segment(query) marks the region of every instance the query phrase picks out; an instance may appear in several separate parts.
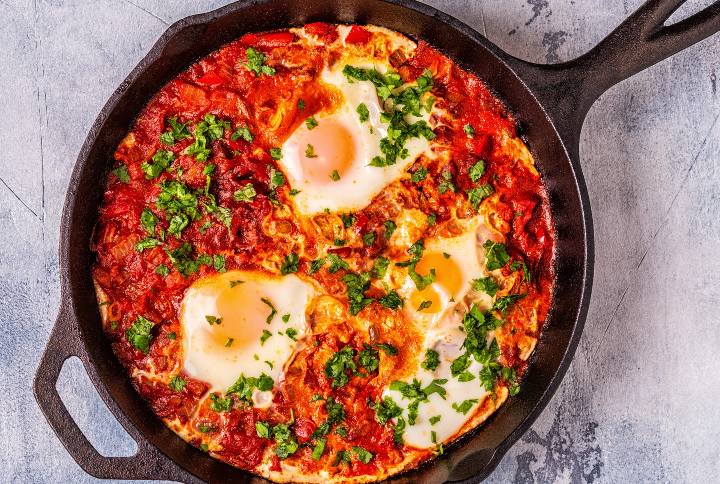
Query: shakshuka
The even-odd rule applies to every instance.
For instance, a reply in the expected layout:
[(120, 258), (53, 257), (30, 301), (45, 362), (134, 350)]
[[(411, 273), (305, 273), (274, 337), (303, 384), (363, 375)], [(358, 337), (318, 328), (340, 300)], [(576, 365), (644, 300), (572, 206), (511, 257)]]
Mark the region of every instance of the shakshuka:
[(511, 115), (480, 80), (428, 44), (376, 26), (313, 24), (281, 31), (248, 34), (201, 59), (162, 88), (147, 105), (116, 150), (92, 244), (97, 257), (93, 272), (104, 329), (135, 387), (165, 424), (194, 446), (220, 460), (278, 482), (359, 482), (379, 480), (428, 461), (480, 424), (518, 391), (552, 301), (554, 230), (541, 177)]

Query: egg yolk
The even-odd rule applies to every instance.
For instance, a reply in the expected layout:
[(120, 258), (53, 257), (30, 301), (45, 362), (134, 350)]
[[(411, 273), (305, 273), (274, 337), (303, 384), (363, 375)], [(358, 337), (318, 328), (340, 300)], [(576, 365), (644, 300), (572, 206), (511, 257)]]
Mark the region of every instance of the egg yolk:
[(434, 283), (429, 285), (422, 290), (414, 290), (410, 297), (413, 308), (417, 310), (422, 307), (419, 312), (428, 313), (438, 313), (443, 309), (442, 306), (441, 296), (438, 291), (439, 289), (446, 294), (448, 298), (454, 297), (458, 293), (462, 287), (462, 272), (456, 263), (451, 259), (446, 258), (442, 253), (426, 253), (416, 265), (415, 270), (419, 275), (426, 276), (430, 274), (431, 269), (434, 269), (436, 277)]
[(350, 131), (341, 123), (334, 119), (318, 119), (318, 124), (312, 129), (305, 131), (298, 141), (297, 148), (300, 152), (297, 158), (303, 161), (303, 173), (308, 180), (318, 184), (332, 183), (337, 176), (341, 178), (353, 163), (355, 156), (355, 141)]
[(240, 284), (230, 287), (230, 282), (224, 278), (217, 278), (207, 282), (202, 288), (202, 292), (215, 299), (215, 309), (217, 314), (206, 315), (212, 318), (219, 318), (218, 322), (209, 321), (204, 329), (206, 344), (212, 348), (222, 348), (224, 352), (229, 348), (237, 350), (256, 343), (262, 332), (267, 326), (266, 320), (271, 311), (270, 307), (262, 302), (261, 295), (244, 289), (244, 284)]

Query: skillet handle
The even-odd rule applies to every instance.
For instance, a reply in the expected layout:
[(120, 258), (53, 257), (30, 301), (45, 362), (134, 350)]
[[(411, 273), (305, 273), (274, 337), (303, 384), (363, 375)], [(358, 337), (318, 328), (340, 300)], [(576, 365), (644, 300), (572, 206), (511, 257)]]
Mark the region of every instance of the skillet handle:
[(686, 0), (649, 0), (590, 51), (580, 57), (569, 62), (551, 65), (532, 64), (515, 58), (508, 59), (508, 63), (519, 72), (526, 83), (546, 108), (567, 146), (577, 148), (582, 124), (588, 111), (597, 98), (612, 86), (708, 37), (720, 30), (720, 0), (716, 1), (705, 9), (675, 24), (664, 25), (668, 19)]
[(56, 388), (58, 377), (65, 361), (72, 356), (78, 356), (82, 360), (83, 353), (76, 324), (70, 306), (64, 305), (60, 310), (33, 382), (33, 391), (38, 404), (56, 435), (73, 459), (88, 473), (98, 478), (111, 479), (158, 479), (182, 481), (188, 482), (188, 475), (175, 466), (168, 458), (135, 432), (133, 436), (138, 445), (138, 450), (135, 455), (127, 457), (106, 457), (100, 454), (87, 439), (75, 422), (62, 401)]

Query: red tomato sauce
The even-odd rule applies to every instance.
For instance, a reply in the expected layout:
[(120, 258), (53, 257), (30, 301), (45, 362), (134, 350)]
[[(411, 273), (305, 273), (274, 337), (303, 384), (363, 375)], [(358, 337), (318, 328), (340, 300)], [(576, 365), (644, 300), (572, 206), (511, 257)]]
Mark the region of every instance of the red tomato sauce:
[[(182, 365), (180, 306), (185, 291), (194, 281), (218, 272), (211, 264), (201, 264), (194, 273), (183, 275), (175, 269), (162, 276), (162, 267), (174, 268), (170, 254), (189, 242), (193, 259), (202, 254), (224, 256), (224, 269), (260, 269), (260, 260), (274, 256), (281, 258), (292, 250), (286, 240), (303, 234), (301, 221), (293, 215), (279, 219), (273, 208), (278, 200), (289, 200), (289, 186), (272, 187), (270, 171), (281, 169), (269, 153), (308, 117), (338, 102), (314, 81), (328, 55), (324, 49), (304, 49), (293, 32), (247, 34), (192, 65), (155, 94), (115, 153), (116, 167), (126, 167), (129, 180), (110, 174), (93, 241), (97, 259), (92, 275), (111, 305), (106, 329), (118, 358), (129, 371), (138, 370), (166, 375)], [(186, 384), (181, 391), (173, 391), (164, 383), (141, 376), (133, 379), (135, 387), (161, 419), (193, 427), (192, 443), (200, 447), (204, 435), (213, 435), (214, 455), (238, 467), (251, 470), (258, 466), (273, 439), (261, 438), (255, 430), (258, 421), (280, 424), (290, 422), (300, 448), (288, 461), (309, 474), (325, 468), (341, 476), (376, 475), (402, 462), (404, 449), (393, 442), (393, 425), (379, 425), (369, 402), (378, 401), (383, 386), (372, 376), (352, 376), (348, 384), (334, 390), (324, 371), (327, 355), (347, 345), (360, 352), (368, 341), (366, 336), (347, 325), (344, 333), (316, 334), (298, 355), (283, 384), (276, 388), (274, 405), (266, 411), (236, 404), (229, 412), (213, 412), (205, 399), (209, 386), (184, 374)], [(505, 335), (511, 340), (526, 334), (538, 338), (552, 299), (554, 231), (547, 198), (539, 174), (508, 156), (503, 144), (507, 137), (517, 137), (514, 120), (478, 77), (467, 72), (422, 41), (413, 56), (396, 67), (405, 81), (413, 81), (428, 68), (434, 75), (433, 95), (442, 100), (460, 127), (469, 124), (475, 129), (472, 138), (445, 125), (435, 130), (438, 140), (452, 147), (452, 163), (449, 167), (458, 192), (440, 195), (431, 187), (441, 168), (430, 166), (431, 175), (420, 186), (403, 181), (411, 206), (437, 215), (438, 225), (452, 216), (451, 208), (465, 206), (464, 192), (474, 185), (467, 172), (481, 158), (487, 167), (479, 182), (491, 185), (498, 198), (498, 215), (506, 229), (506, 246), (512, 262), (525, 262), (533, 277), (517, 284), (525, 295), (507, 315), (514, 328)], [(181, 238), (167, 235), (161, 246), (138, 251), (135, 246), (149, 235), (139, 222), (145, 207), (155, 211), (162, 184), (179, 177), (188, 188), (202, 193), (207, 183), (205, 166), (214, 164), (208, 194), (230, 214), (226, 224), (207, 212), (184, 228)], [(326, 417), (324, 399), (308, 403), (314, 395), (331, 396), (344, 407), (346, 436), (327, 434), (328, 453), (358, 445), (374, 455), (368, 465), (356, 460), (336, 466), (312, 458), (311, 436)], [(183, 153), (193, 142), (192, 129), (209, 113), (231, 124), (220, 138), (207, 143), (212, 155), (204, 164)], [(381, 201), (354, 214), (357, 234), (373, 230), (381, 233), (388, 209)], [(127, 333), (139, 316), (155, 322), (147, 354), (128, 342)], [(160, 149), (173, 152), (172, 170), (148, 180), (142, 166)], [(192, 135), (169, 146), (159, 141), (171, 116), (190, 125)], [(368, 247), (331, 249), (342, 257), (374, 258), (384, 250), (385, 240), (380, 236)], [(257, 75), (246, 68), (248, 46), (264, 54), (275, 75)], [(315, 23), (304, 26), (306, 34), (328, 45), (338, 38), (337, 26)], [(502, 361), (522, 375), (527, 367), (514, 346), (502, 346)], [(344, 42), (361, 45), (372, 42), (374, 33), (364, 27), (352, 26)], [(331, 292), (344, 293), (340, 274), (317, 274), (318, 281)], [(257, 194), (250, 202), (237, 202), (232, 195), (250, 182)], [(272, 237), (265, 232), (264, 223), (273, 218), (286, 238)], [(252, 143), (232, 136), (238, 126), (247, 126), (255, 137)], [(537, 310), (538, 328), (525, 328), (523, 314)], [(161, 216), (156, 226), (167, 232), (170, 223)], [(270, 469), (280, 470), (280, 460), (273, 455)], [(300, 261), (301, 270), (307, 270), (310, 260)], [(280, 105), (284, 111), (280, 118), (275, 117)], [(507, 263), (502, 272), (513, 274)]]

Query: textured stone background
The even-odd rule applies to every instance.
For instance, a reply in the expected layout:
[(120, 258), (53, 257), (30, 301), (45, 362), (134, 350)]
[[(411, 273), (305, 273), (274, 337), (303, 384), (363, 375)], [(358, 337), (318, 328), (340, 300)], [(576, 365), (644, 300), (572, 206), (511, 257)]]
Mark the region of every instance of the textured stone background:
[[(720, 345), (720, 221), (720, 139), (718, 83), (720, 36), (715, 36), (609, 90), (590, 111), (583, 131), (581, 153), (594, 213), (596, 242), (596, 277), (587, 325), (575, 359), (559, 391), (533, 427), (507, 455), (490, 482), (710, 482), (720, 474), (720, 413), (717, 409), (720, 390), (717, 349)], [(0, 480), (7, 482), (96, 482), (73, 462), (49, 429), (33, 400), (30, 384), (59, 305), (57, 245), (61, 208), (71, 168), (89, 128), (108, 96), (173, 21), (227, 3), (219, 0), (0, 0), (0, 90), (3, 94), (0, 122), (0, 314), (0, 444)], [(514, 55), (541, 63), (569, 60), (590, 48), (642, 2), (638, 0), (431, 0), (431, 4), (463, 20)], [(106, 455), (132, 455), (136, 447), (100, 402), (77, 360), (68, 360), (57, 388), (96, 448)], [(688, 14), (711, 1), (690, 1), (678, 15)]]

